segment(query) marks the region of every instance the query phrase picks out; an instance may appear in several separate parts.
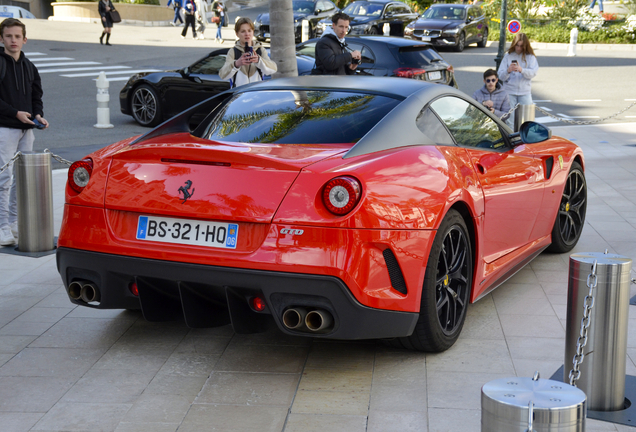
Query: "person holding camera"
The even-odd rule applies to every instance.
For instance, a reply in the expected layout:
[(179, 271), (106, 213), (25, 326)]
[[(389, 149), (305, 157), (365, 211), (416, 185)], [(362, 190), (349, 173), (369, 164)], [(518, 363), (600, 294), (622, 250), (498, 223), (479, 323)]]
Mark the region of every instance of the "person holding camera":
[(351, 18), (340, 11), (332, 16), (332, 27), (325, 30), (320, 40), (316, 43), (315, 54), (316, 61), (314, 69), (312, 71), (312, 75), (354, 75), (357, 67), (361, 62), (361, 52), (356, 50), (352, 51), (347, 50), (346, 46), (345, 37), (348, 31)]
[(277, 64), (270, 59), (266, 49), (260, 43), (254, 39), (254, 25), (250, 18), (242, 17), (237, 20), (235, 24), (235, 32), (238, 39), (233, 48), (228, 51), (226, 58), (226, 62), (219, 72), (219, 78), (230, 81), (231, 88), (250, 83), (261, 81), (264, 75), (271, 75), (277, 71)]
[[(498, 76), (503, 85), (504, 90), (508, 93), (510, 106), (513, 107), (518, 103), (522, 105), (529, 105), (533, 104), (531, 93), (531, 81), (537, 74), (539, 66), (533, 50), (527, 37), (524, 33), (517, 33), (514, 38), (508, 51), (503, 58), (498, 71)], [(512, 114), (508, 120), (508, 124), (511, 125), (514, 116)]]
[[(17, 151), (32, 151), (34, 138), (33, 128), (44, 129), (50, 125), (43, 117), (42, 89), (40, 76), (34, 64), (26, 58), (21, 49), (27, 41), (25, 25), (17, 19), (7, 17), (0, 25), (0, 41), (5, 46), (0, 48), (0, 168), (9, 163)], [(9, 165), (4, 171), (0, 172), (0, 245), (7, 246), (15, 244), (17, 235), (17, 207), (15, 178), (12, 182), (13, 165)]]
[(503, 120), (506, 120), (508, 116), (506, 115), (510, 109), (509, 100), (508, 96), (506, 92), (498, 81), (497, 72), (493, 69), (488, 69), (483, 73), (484, 86), (473, 93), (473, 98), (483, 105), (494, 114)]

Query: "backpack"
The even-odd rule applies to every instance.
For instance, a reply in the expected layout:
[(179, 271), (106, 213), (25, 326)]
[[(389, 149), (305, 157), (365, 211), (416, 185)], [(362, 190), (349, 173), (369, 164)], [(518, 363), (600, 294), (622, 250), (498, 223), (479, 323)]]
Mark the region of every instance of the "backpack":
[[(242, 52), (236, 47), (233, 48), (234, 52), (234, 56), (235, 60), (239, 58), (242, 54)], [(238, 74), (238, 70), (234, 75), (231, 80), (231, 88), (232, 88), (236, 87), (235, 82), (236, 84), (236, 77)], [(258, 53), (262, 58), (263, 54), (262, 47), (258, 47)], [(262, 71), (261, 70), (257, 68), (257, 71), (259, 75), (261, 80), (263, 79)]]
[[(7, 64), (7, 63), (4, 57), (0, 55), (0, 83), (4, 78), (6, 74)], [(27, 71), (29, 82), (31, 84), (34, 80), (34, 66), (30, 61), (24, 62), (27, 66)]]

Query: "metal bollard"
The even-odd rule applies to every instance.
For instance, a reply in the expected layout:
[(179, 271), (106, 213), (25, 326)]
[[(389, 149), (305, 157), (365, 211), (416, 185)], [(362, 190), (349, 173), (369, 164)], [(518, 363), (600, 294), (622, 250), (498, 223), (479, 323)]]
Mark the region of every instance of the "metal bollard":
[(386, 36), (390, 36), (390, 24), (388, 23), (384, 23), (383, 26), (383, 35)]
[(577, 348), (577, 342), (581, 333), (581, 320), (583, 319), (585, 297), (589, 294), (588, 279), (595, 260), (596, 262), (596, 280), (597, 286), (593, 294), (594, 302), (591, 311), (583, 360), (579, 367), (580, 375), (576, 385), (588, 395), (588, 409), (596, 411), (614, 411), (624, 409), (626, 369), (626, 356), (629, 307), (631, 259), (619, 255), (596, 253), (579, 253), (570, 255), (567, 310), (564, 381), (569, 382), (569, 375)]
[(14, 172), (16, 184), (16, 192), (18, 216), (18, 228), (19, 232), (18, 243), (18, 249), (22, 252), (37, 252), (48, 251), (54, 249), (53, 207), (52, 188), (51, 155), (47, 153), (21, 152), (15, 163)]
[(576, 56), (576, 48), (578, 36), (578, 29), (579, 28), (575, 27), (571, 30), (570, 35), (570, 44), (569, 44), (567, 56)]
[(307, 20), (302, 20), (301, 25), (301, 42), (306, 42), (309, 38), (309, 21)]
[(586, 395), (580, 390), (575, 387), (556, 381), (545, 379), (540, 379), (538, 371), (533, 378), (520, 377), (496, 379), (482, 386), (481, 403), (482, 410), (481, 427), (481, 432), (525, 432), (529, 431), (570, 432), (585, 432), (586, 405)]
[(109, 82), (106, 78), (105, 72), (101, 71), (96, 82), (97, 90), (97, 94), (96, 98), (97, 102), (97, 124), (94, 125), (95, 128), (113, 128), (114, 126), (110, 124), (109, 97)]
[(535, 117), (535, 104), (529, 105), (519, 105), (515, 111), (514, 116), (514, 131), (519, 131), (520, 126), (527, 121), (534, 121)]

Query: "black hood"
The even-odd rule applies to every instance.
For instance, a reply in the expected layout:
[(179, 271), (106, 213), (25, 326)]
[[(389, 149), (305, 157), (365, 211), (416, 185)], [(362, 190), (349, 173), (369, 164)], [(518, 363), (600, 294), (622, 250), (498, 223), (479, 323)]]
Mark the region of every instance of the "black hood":
[[(256, 19), (263, 25), (269, 25), (270, 23), (270, 14), (268, 13), (263, 13)], [(308, 16), (308, 14), (298, 13), (295, 12), (293, 15), (294, 21), (295, 22), (304, 18)]]
[(424, 20), (420, 19), (413, 23), (414, 29), (443, 30), (447, 30), (456, 28), (460, 27), (464, 24), (463, 20), (444, 20), (428, 19)]

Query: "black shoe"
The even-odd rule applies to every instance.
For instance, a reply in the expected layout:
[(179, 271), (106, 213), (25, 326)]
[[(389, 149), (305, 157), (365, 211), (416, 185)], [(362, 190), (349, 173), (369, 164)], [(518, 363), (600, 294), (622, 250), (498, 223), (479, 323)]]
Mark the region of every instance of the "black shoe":
[(98, 39), (100, 40), (100, 44), (104, 45), (103, 44), (103, 35)]
[(111, 46), (113, 45), (108, 42), (107, 41), (105, 45), (110, 46)]

